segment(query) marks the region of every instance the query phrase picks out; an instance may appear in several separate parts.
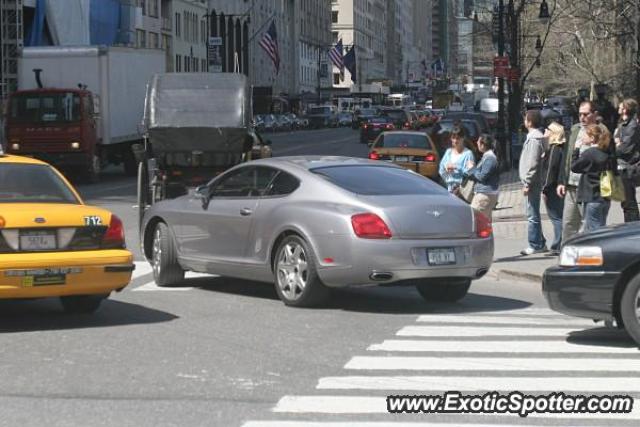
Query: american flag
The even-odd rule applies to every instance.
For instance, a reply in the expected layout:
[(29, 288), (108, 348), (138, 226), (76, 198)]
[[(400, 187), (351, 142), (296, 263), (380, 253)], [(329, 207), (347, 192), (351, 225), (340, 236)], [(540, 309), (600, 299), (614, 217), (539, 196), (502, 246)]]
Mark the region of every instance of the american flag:
[(329, 56), (333, 64), (342, 72), (344, 68), (343, 55), (343, 43), (341, 38), (336, 45), (329, 51)]
[(262, 48), (264, 49), (271, 59), (276, 69), (276, 75), (279, 71), (280, 60), (278, 48), (277, 33), (275, 24), (275, 20), (273, 20), (270, 25), (268, 30), (263, 36), (259, 43)]

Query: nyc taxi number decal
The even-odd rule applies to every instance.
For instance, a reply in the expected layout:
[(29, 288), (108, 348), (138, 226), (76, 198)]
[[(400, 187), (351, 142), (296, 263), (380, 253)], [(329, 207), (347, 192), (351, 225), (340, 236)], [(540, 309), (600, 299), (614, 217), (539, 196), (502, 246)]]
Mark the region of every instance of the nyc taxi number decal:
[(98, 226), (102, 225), (102, 220), (100, 216), (84, 216), (84, 221), (86, 226)]

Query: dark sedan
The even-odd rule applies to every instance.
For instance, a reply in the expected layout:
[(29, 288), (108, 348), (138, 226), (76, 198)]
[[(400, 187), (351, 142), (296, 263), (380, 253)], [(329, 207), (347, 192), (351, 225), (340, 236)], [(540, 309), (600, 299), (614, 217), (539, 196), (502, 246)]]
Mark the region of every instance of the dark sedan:
[(391, 130), (396, 129), (390, 117), (381, 116), (383, 117), (374, 117), (368, 120), (368, 122), (363, 124), (361, 128), (360, 139), (360, 143), (372, 143), (382, 132)]
[(352, 126), (353, 129), (357, 129), (359, 128), (370, 119), (376, 116), (378, 110), (371, 108), (365, 108), (358, 110), (354, 113), (353, 117)]
[(623, 327), (640, 347), (640, 224), (636, 223), (608, 227), (594, 232), (578, 235), (567, 242), (562, 251), (559, 264), (546, 270), (543, 279), (543, 292), (550, 306), (554, 310), (568, 315), (610, 322), (615, 320), (619, 327)]

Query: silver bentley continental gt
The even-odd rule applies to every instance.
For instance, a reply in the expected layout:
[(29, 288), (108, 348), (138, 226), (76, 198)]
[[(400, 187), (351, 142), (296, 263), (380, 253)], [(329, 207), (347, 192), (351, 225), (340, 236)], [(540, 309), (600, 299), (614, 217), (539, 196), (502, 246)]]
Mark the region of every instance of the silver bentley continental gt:
[(155, 281), (159, 286), (175, 284), (183, 280), (185, 270), (272, 283), (282, 301), (290, 306), (312, 306), (320, 304), (328, 298), (330, 288), (358, 285), (414, 285), (427, 301), (456, 301), (466, 296), (472, 280), (482, 277), (492, 264), (494, 246), (491, 224), (487, 218), (427, 178), (389, 163), (345, 157), (307, 156), (263, 159), (241, 164), (225, 172), (188, 195), (154, 204), (144, 214), (141, 229), (141, 242), (145, 256), (152, 265)]

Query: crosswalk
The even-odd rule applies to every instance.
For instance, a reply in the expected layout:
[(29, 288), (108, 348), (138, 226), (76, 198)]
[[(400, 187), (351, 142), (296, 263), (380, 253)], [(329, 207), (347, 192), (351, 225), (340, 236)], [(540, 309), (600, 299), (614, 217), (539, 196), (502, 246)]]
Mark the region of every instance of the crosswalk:
[[(470, 427), (550, 424), (555, 425), (578, 426), (589, 420), (589, 425), (640, 425), (640, 350), (620, 331), (606, 328), (587, 319), (569, 318), (545, 308), (528, 308), (499, 312), (464, 314), (428, 314), (419, 316), (414, 324), (401, 327), (393, 338), (371, 344), (363, 354), (354, 355), (344, 366), (340, 375), (320, 378), (314, 390), (307, 394), (282, 396), (265, 420), (247, 420), (242, 427), (340, 427), (345, 426), (376, 427), (455, 426)], [(604, 413), (534, 413), (525, 418), (512, 414), (388, 414), (386, 396), (391, 395), (438, 395), (448, 391), (458, 391), (466, 395), (480, 395), (491, 390), (506, 395), (516, 390), (529, 395), (547, 395), (554, 392), (563, 392), (573, 395), (629, 395), (635, 400), (631, 413), (616, 414)]]
[[(145, 261), (135, 261), (136, 267), (132, 274), (130, 285), (127, 289), (133, 292), (181, 292), (190, 291), (194, 289), (193, 287), (183, 286), (161, 287), (157, 285), (153, 279), (153, 273), (151, 265)], [(185, 279), (193, 279), (203, 277), (217, 277), (219, 276), (190, 272), (185, 273)]]

